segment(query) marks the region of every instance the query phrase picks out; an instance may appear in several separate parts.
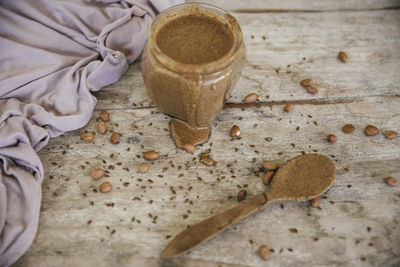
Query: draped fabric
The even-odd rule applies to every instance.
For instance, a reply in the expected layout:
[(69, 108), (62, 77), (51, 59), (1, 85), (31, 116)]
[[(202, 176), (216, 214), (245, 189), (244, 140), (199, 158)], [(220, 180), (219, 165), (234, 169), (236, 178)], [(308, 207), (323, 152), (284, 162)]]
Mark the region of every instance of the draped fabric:
[(24, 254), (33, 241), (37, 230), (41, 198), (41, 184), (44, 174), (41, 162), (36, 152), (45, 146), (49, 139), (83, 126), (88, 122), (96, 104), (96, 99), (91, 93), (117, 81), (126, 70), (129, 64), (139, 56), (144, 46), (149, 28), (157, 13), (175, 4), (182, 2), (181, 0), (41, 0), (1, 0), (0, 5), (0, 266), (9, 266)]

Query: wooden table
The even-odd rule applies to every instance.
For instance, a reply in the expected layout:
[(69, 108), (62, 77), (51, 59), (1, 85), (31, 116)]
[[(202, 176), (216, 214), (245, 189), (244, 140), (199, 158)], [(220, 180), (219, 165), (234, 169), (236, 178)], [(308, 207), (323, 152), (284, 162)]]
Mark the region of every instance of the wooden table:
[[(400, 264), (400, 186), (390, 187), (383, 182), (383, 178), (389, 176), (400, 178), (400, 138), (386, 140), (382, 132), (389, 130), (400, 132), (400, 2), (395, 0), (342, 0), (338, 1), (284, 0), (212, 0), (206, 1), (230, 10), (242, 27), (248, 55), (248, 62), (239, 83), (229, 95), (227, 105), (214, 122), (211, 139), (192, 155), (175, 147), (168, 133), (169, 117), (160, 113), (149, 103), (138, 64), (132, 64), (120, 81), (95, 95), (99, 100), (91, 121), (86, 127), (54, 139), (39, 153), (46, 171), (39, 228), (34, 244), (14, 266), (306, 266), (394, 266)], [(174, 236), (187, 227), (238, 204), (236, 195), (240, 189), (247, 189), (249, 199), (263, 191), (261, 166), (264, 159), (281, 163), (304, 152), (316, 152), (330, 157), (337, 166), (337, 180), (321, 201), (320, 208), (311, 208), (309, 203), (297, 203), (271, 206), (246, 219), (190, 253), (169, 261), (159, 260), (160, 252)], [(97, 134), (93, 142), (83, 142), (79, 136), (85, 131), (94, 131), (100, 110), (108, 110), (111, 116), (106, 135)], [(141, 174), (136, 170), (143, 159), (141, 153), (151, 149), (158, 151), (162, 158), (150, 164), (149, 173)], [(298, 83), (305, 78), (312, 78), (319, 91), (316, 95), (308, 94)], [(198, 155), (210, 148), (212, 159), (217, 161), (216, 167), (207, 167), (199, 162)], [(89, 175), (91, 170), (99, 167), (109, 169), (109, 177), (94, 181)], [(258, 247), (267, 244), (272, 251), (269, 262), (262, 261), (258, 254)], [(259, 93), (261, 101), (254, 105), (243, 104), (244, 97), (251, 92)], [(230, 141), (229, 132), (234, 123), (241, 128), (241, 140)], [(369, 123), (379, 128), (379, 136), (367, 137), (362, 130)], [(96, 190), (103, 181), (110, 181), (114, 188), (104, 195)], [(123, 134), (118, 145), (113, 145), (108, 141), (112, 130)], [(351, 123), (357, 128), (351, 135), (340, 130), (345, 123)], [(348, 63), (341, 63), (336, 56), (341, 49), (349, 55)], [(296, 104), (292, 112), (284, 114), (283, 107), (288, 102)], [(337, 144), (329, 144), (325, 137), (331, 133), (338, 137)]]

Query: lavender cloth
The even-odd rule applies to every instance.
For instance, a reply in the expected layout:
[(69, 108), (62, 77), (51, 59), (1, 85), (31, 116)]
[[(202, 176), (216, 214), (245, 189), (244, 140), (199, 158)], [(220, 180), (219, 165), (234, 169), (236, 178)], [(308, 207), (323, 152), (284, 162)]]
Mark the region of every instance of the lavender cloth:
[(66, 131), (77, 129), (85, 125), (89, 121), (97, 100), (91, 93), (117, 81), (126, 70), (128, 65), (138, 57), (144, 45), (151, 22), (157, 13), (174, 4), (182, 2), (182, 0), (72, 0), (68, 1), (54, 0), (1, 0), (0, 5), (0, 266), (8, 266), (21, 257), (31, 244), (37, 231), (41, 197), (41, 183), (45, 172), (36, 152), (46, 145), (49, 139), (58, 136)]

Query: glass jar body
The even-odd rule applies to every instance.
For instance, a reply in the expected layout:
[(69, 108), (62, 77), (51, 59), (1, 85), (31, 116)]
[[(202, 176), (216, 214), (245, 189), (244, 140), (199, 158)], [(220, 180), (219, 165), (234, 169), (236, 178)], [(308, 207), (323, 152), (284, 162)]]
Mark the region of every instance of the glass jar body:
[[(246, 58), (246, 52), (240, 28), (235, 19), (226, 12), (212, 6), (201, 4), (183, 4), (166, 11), (153, 24), (142, 57), (142, 71), (146, 88), (152, 101), (160, 111), (182, 121), (189, 127), (193, 129), (200, 128), (208, 128), (214, 120), (226, 101), (226, 95), (235, 85), (239, 79), (242, 68)], [(178, 62), (164, 54), (157, 45), (156, 36), (159, 29), (169, 20), (174, 19), (174, 14), (192, 14), (189, 12), (200, 12), (203, 8), (208, 15), (212, 11), (224, 25), (228, 25), (232, 33), (233, 39), (233, 45), (229, 53), (215, 61), (204, 64), (186, 64)], [(205, 140), (199, 140), (194, 143), (199, 143)]]

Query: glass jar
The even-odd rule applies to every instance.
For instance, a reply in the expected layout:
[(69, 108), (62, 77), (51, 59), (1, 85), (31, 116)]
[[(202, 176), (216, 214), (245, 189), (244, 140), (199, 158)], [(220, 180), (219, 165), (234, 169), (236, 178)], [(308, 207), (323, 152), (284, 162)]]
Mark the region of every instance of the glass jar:
[[(171, 134), (177, 146), (181, 147), (187, 143), (195, 145), (207, 141), (210, 134), (210, 126), (226, 101), (226, 95), (234, 86), (239, 78), (246, 57), (246, 53), (241, 30), (235, 18), (220, 8), (206, 4), (194, 3), (188, 3), (175, 6), (164, 11), (156, 18), (152, 25), (142, 58), (142, 71), (145, 85), (152, 101), (160, 111), (173, 117), (170, 123)], [(157, 42), (157, 36), (162, 28), (170, 22), (187, 15), (204, 16), (216, 23), (219, 23), (228, 30), (232, 40), (232, 45), (227, 53), (213, 61), (197, 64), (181, 62), (171, 57), (162, 50)]]

